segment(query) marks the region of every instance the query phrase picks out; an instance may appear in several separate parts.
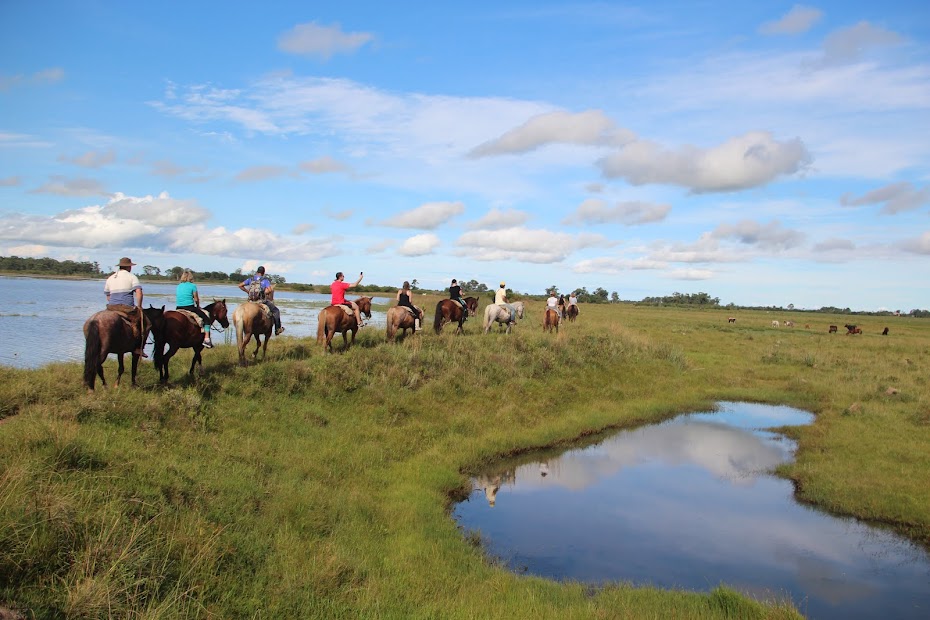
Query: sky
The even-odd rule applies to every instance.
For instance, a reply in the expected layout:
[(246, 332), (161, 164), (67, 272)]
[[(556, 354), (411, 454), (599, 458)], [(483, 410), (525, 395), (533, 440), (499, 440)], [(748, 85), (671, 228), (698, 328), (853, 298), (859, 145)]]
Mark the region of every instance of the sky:
[(625, 300), (702, 292), (737, 305), (908, 311), (930, 308), (930, 7), (926, 1), (792, 3), (730, 1), (393, 3), (24, 1), (0, 0), (0, 254), (95, 261), (110, 270), (122, 256), (165, 270), (177, 265), (203, 271), (251, 271), (260, 264), (291, 282), (328, 283), (342, 270), (352, 282), (362, 270), (367, 284), (447, 288), (452, 278), (530, 293), (603, 288)]

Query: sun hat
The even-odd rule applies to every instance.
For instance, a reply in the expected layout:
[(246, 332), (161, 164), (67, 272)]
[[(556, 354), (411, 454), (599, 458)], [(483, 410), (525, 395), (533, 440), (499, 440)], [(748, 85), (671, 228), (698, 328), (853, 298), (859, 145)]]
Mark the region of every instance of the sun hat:
[(506, 283), (502, 281), (501, 283), (500, 281), (500, 286), (503, 287), (507, 286), (506, 285)]
[(130, 258), (128, 257), (122, 257), (119, 262), (118, 265), (120, 267), (124, 267), (133, 266), (137, 264), (133, 262), (132, 262)]

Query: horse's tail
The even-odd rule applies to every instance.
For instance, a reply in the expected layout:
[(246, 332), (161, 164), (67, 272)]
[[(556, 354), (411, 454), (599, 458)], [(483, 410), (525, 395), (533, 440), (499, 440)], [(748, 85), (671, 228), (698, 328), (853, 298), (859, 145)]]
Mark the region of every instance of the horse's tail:
[(89, 322), (86, 337), (84, 375), (84, 382), (86, 387), (92, 391), (94, 388), (95, 378), (100, 361), (101, 347), (101, 340), (98, 322), (95, 320)]
[(325, 309), (320, 311), (318, 317), (317, 340), (319, 344), (325, 341)]
[(237, 341), (237, 346), (243, 342), (244, 332), (244, 311), (237, 308), (233, 315), (233, 324), (234, 324)]
[(434, 329), (437, 334), (439, 334), (441, 330), (443, 316), (442, 311), (443, 299), (437, 303), (434, 320)]
[(494, 304), (489, 304), (485, 309), (484, 319), (483, 321), (482, 328), (487, 332), (490, 328), (491, 324), (493, 321), (493, 314), (499, 307)]

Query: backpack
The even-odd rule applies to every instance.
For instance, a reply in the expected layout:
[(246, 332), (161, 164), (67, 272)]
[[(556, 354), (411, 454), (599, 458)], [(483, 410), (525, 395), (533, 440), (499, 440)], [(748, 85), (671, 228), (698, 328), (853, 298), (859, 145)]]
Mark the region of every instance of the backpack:
[(256, 302), (265, 300), (265, 294), (261, 279), (256, 280), (254, 277), (248, 288), (248, 300)]

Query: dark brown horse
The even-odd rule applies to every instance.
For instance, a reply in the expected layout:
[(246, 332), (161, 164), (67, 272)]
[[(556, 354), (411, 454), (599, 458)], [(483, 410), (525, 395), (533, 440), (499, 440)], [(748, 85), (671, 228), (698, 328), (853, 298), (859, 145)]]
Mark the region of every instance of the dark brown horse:
[[(177, 311), (166, 311), (164, 315), (165, 330), (160, 334), (153, 329), (156, 345), (155, 364), (159, 371), (161, 383), (167, 383), (169, 378), (169, 361), (182, 348), (191, 348), (195, 351), (189, 373), (193, 376), (195, 367), (199, 365), (200, 372), (203, 372), (201, 352), (203, 348), (204, 334), (201, 330), (200, 326), (184, 313)], [(209, 317), (211, 326), (216, 321), (224, 328), (229, 328), (226, 299), (206, 305), (203, 309)], [(163, 353), (164, 345), (168, 345), (168, 351)]]
[[(89, 391), (94, 390), (97, 375), (103, 385), (107, 386), (102, 365), (110, 353), (116, 354), (118, 361), (118, 373), (115, 385), (119, 386), (121, 377), (124, 372), (123, 354), (132, 353), (131, 372), (131, 384), (135, 386), (140, 355), (135, 353), (140, 341), (136, 338), (134, 329), (117, 311), (105, 310), (94, 314), (84, 323), (85, 347), (84, 383)], [(147, 320), (140, 340), (144, 343), (150, 329), (164, 330), (164, 306), (157, 308), (151, 307), (142, 310)]]
[[(324, 345), (324, 349), (333, 352), (331, 341), (336, 333), (342, 333), (344, 341), (344, 350), (348, 349), (355, 341), (356, 334), (359, 328), (354, 312), (347, 313), (343, 306), (332, 305), (325, 308), (319, 313), (318, 320), (317, 340)], [(359, 312), (369, 319), (371, 318), (371, 297), (362, 297), (353, 301), (359, 306)], [(350, 344), (347, 336), (351, 331), (352, 337)]]
[[(441, 333), (443, 326), (448, 323), (458, 323), (455, 333), (464, 333), (463, 324), (466, 318), (466, 316), (461, 305), (457, 301), (450, 299), (443, 299), (437, 305), (434, 320), (434, 329), (437, 334)], [(478, 311), (478, 299), (474, 297), (466, 297), (464, 300), (470, 316), (476, 316)]]
[(577, 305), (569, 304), (566, 308), (564, 316), (569, 322), (574, 322), (577, 317), (579, 313)]
[[(261, 346), (263, 359), (266, 355), (268, 342), (271, 336), (274, 326), (274, 321), (270, 311), (265, 304), (247, 301), (237, 307), (233, 314), (232, 321), (235, 328), (240, 366), (246, 366), (245, 353), (246, 346), (254, 335), (256, 346), (253, 355), (253, 361), (257, 359), (258, 351)], [(265, 340), (262, 348), (262, 339)]]
[[(408, 329), (415, 330), (415, 318), (413, 314), (407, 307), (401, 306), (394, 306), (389, 309), (387, 313), (386, 328), (386, 334), (388, 342), (394, 342), (398, 330), (402, 330), (400, 336), (405, 337)], [(419, 317), (422, 330), (424, 314), (420, 308)]]
[(544, 331), (551, 333), (554, 329), (557, 334), (558, 332), (560, 319), (557, 311), (551, 308), (547, 308), (545, 312), (543, 327)]

